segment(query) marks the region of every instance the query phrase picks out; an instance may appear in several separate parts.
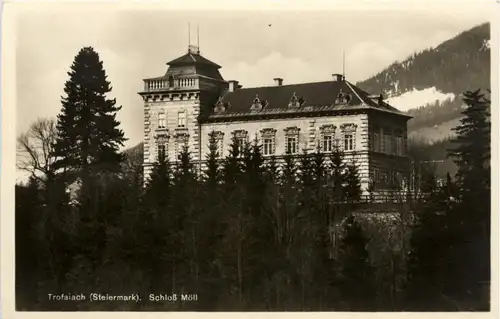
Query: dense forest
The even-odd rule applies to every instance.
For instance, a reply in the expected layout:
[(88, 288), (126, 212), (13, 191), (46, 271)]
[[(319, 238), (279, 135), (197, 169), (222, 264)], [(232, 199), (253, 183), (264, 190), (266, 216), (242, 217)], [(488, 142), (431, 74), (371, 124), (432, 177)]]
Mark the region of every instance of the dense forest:
[[(488, 110), (490, 102), (479, 90), (464, 92), (464, 116), (448, 153), (456, 162), (458, 169), (454, 177), (448, 175), (444, 184), (439, 186), (431, 170), (422, 170), (418, 180), (418, 193), (405, 193), (397, 211), (391, 213), (359, 211), (360, 185), (356, 164), (345, 161), (339, 149), (327, 155), (320, 151), (296, 157), (287, 154), (282, 161), (264, 160), (258, 139), (241, 147), (234, 138), (227, 158), (219, 158), (215, 136), (211, 134), (206, 162), (202, 170), (198, 170), (187, 147), (172, 164), (161, 153), (145, 186), (143, 177), (140, 146), (124, 154), (118, 150), (126, 139), (115, 116), (120, 109), (114, 100), (105, 97), (112, 90), (98, 55), (93, 48), (83, 48), (74, 59), (65, 88), (61, 111), (56, 122), (42, 119), (34, 123), (30, 131), (19, 137), (18, 143), (25, 156), (19, 156), (20, 167), (32, 173), (28, 184), (16, 185), (15, 239), (16, 245), (16, 310), (38, 310), (263, 311), (393, 311), (402, 310), (487, 311), (489, 307), (490, 253), (490, 127)], [(85, 295), (85, 300), (71, 301), (55, 300), (48, 295), (61, 296)], [(128, 301), (109, 300), (109, 296), (139, 296)], [(150, 295), (167, 296), (171, 300), (151, 301)], [(68, 192), (68, 187), (76, 182), (78, 186), (74, 194)], [(90, 300), (93, 293), (102, 295), (101, 300)]]
[(436, 125), (460, 117), (463, 103), (461, 94), (473, 87), (480, 88), (486, 90), (490, 88), (490, 72), (491, 64), (490, 49), (487, 43), (490, 39), (490, 24), (486, 23), (464, 32), (434, 48), (430, 48), (414, 54), (401, 62), (397, 61), (384, 70), (366, 80), (355, 84), (368, 92), (380, 92), (389, 97), (397, 96), (414, 89), (421, 90), (435, 86), (438, 91), (446, 93), (453, 93), (456, 97), (451, 101), (446, 101), (438, 105), (416, 105), (416, 107), (408, 113), (414, 117), (409, 123), (409, 130)]

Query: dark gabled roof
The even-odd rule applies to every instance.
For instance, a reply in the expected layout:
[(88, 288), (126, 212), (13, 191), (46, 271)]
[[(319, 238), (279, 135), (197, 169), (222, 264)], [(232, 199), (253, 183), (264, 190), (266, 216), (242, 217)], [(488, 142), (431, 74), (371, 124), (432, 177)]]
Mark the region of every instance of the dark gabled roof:
[[(228, 106), (225, 111), (210, 114), (208, 119), (239, 117), (247, 115), (251, 117), (256, 115), (287, 114), (296, 113), (333, 111), (340, 110), (344, 111), (348, 110), (375, 109), (404, 116), (409, 117), (395, 108), (384, 102), (380, 104), (378, 102), (378, 96), (371, 96), (366, 92), (356, 87), (348, 81), (327, 81), (320, 82), (275, 86), (261, 87), (238, 89), (233, 92), (227, 92), (222, 97), (222, 103)], [(255, 112), (250, 109), (256, 96), (266, 105), (262, 110)], [(340, 92), (350, 95), (351, 99), (348, 104), (341, 104), (335, 103)], [(288, 106), (291, 99), (294, 94), (299, 99), (303, 100), (301, 106), (297, 108)]]
[(182, 56), (171, 61), (166, 64), (170, 66), (191, 65), (207, 65), (215, 67), (218, 69), (222, 67), (219, 65), (207, 59), (199, 54), (188, 52)]

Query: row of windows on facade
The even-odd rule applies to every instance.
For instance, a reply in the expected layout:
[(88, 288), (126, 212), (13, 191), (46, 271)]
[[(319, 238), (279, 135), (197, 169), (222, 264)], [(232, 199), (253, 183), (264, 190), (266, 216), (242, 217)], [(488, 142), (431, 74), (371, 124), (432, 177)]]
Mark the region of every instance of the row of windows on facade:
[[(344, 134), (343, 140), (339, 139), (335, 139), (333, 135), (323, 135), (321, 141), (320, 147), (323, 152), (331, 152), (336, 148), (345, 151), (351, 151), (355, 149), (355, 135), (352, 133)], [(404, 141), (402, 137), (389, 137), (386, 135), (386, 139), (379, 144), (376, 141), (371, 148), (375, 151), (400, 156), (404, 156), (405, 150)], [(287, 136), (285, 139), (285, 152), (289, 152), (292, 154), (296, 154), (300, 152), (299, 145), (299, 140), (298, 136)], [(275, 137), (264, 137), (262, 140), (262, 149), (263, 155), (275, 155)], [(244, 136), (237, 139), (240, 146), (240, 152), (242, 152), (245, 144), (248, 140)], [(222, 137), (217, 140), (219, 154), (223, 154), (223, 148), (224, 142)], [(167, 141), (158, 141), (157, 144), (159, 150), (165, 151), (167, 145)], [(184, 143), (177, 143), (177, 152), (181, 152)]]
[[(355, 148), (355, 132), (343, 133), (343, 139), (335, 138), (333, 134), (322, 134), (320, 147), (323, 152), (332, 152), (337, 148), (344, 151), (353, 151)], [(268, 156), (275, 155), (276, 151), (276, 137), (267, 135), (262, 137), (262, 152), (264, 156)], [(285, 136), (285, 153), (296, 154), (302, 151), (299, 148), (299, 138), (298, 134)], [(239, 146), (239, 151), (242, 155), (245, 146), (249, 141), (248, 134), (241, 134), (236, 139)], [(157, 140), (157, 152), (158, 156), (161, 154), (165, 155), (168, 148), (168, 144), (166, 140), (162, 139), (163, 140)], [(218, 134), (217, 141), (217, 151), (220, 157), (223, 155), (224, 149), (224, 141), (223, 134)], [(176, 141), (176, 156), (180, 153), (187, 142)]]
[(403, 173), (396, 171), (391, 171), (382, 169), (374, 168), (370, 173), (370, 178), (373, 182), (377, 183), (381, 183), (395, 185), (403, 186), (406, 182), (406, 177)]
[[(354, 133), (345, 133), (343, 140), (337, 138), (335, 139), (333, 135), (322, 135), (321, 140), (320, 149), (324, 152), (331, 152), (338, 148), (345, 151), (353, 151), (355, 147), (355, 138)], [(299, 148), (299, 136), (285, 136), (285, 153), (296, 154), (302, 151)], [(276, 138), (267, 136), (262, 139), (262, 152), (264, 156), (275, 155)], [(245, 144), (248, 142), (247, 138), (238, 138), (238, 143), (240, 147), (240, 152), (242, 152)], [(221, 154), (222, 152), (223, 140), (218, 138), (218, 149)]]
[[(186, 127), (186, 123), (187, 115), (185, 111), (179, 111), (177, 117), (177, 127)], [(158, 116), (158, 128), (163, 129), (167, 127), (167, 123), (166, 114), (164, 113), (159, 113)]]
[[(384, 139), (379, 139), (377, 134), (375, 134), (374, 143), (371, 143), (371, 150), (399, 156), (405, 155), (405, 145), (403, 137), (384, 135)], [(320, 148), (323, 152), (331, 152), (337, 148), (343, 151), (353, 151), (355, 148), (355, 132), (351, 133), (344, 133), (342, 139), (335, 138), (333, 134), (325, 134), (321, 135)], [(262, 139), (262, 153), (266, 156), (275, 155), (276, 138), (273, 136), (264, 136)], [(285, 151), (293, 154), (297, 154), (301, 151), (299, 148), (299, 135), (294, 136), (285, 136)], [(167, 141), (163, 140), (157, 140), (157, 154), (164, 153), (167, 148)], [(224, 143), (223, 135), (220, 133), (217, 139), (218, 151), (221, 157), (224, 151), (223, 147)], [(237, 138), (240, 148), (240, 153), (242, 153), (244, 146), (248, 141), (248, 136), (241, 136)], [(187, 142), (176, 142), (176, 153), (178, 154)]]
[[(381, 133), (373, 132), (371, 138), (373, 142), (370, 145), (370, 150), (377, 152), (401, 156), (405, 155), (406, 151), (405, 141), (401, 131), (396, 131), (394, 135), (390, 130), (388, 130)], [(334, 146), (341, 147), (338, 139), (334, 139), (333, 136), (323, 135), (322, 149), (328, 152), (333, 150)], [(177, 127), (186, 127), (186, 111), (179, 111), (177, 119)], [(344, 137), (344, 150), (353, 150), (354, 140), (353, 136), (348, 134), (346, 139)], [(158, 113), (158, 128), (162, 129), (166, 128), (166, 113)], [(292, 153), (296, 152), (298, 141), (294, 141), (294, 138), (290, 138), (290, 142), (287, 142), (287, 149), (290, 149)], [(270, 142), (271, 138), (269, 138), (263, 142), (263, 148), (268, 152), (264, 152), (265, 155), (269, 155), (273, 154), (269, 149)]]
[(404, 156), (406, 153), (406, 143), (405, 138), (401, 135), (395, 135), (388, 133), (390, 132), (385, 132), (382, 134), (374, 132), (371, 136), (370, 150), (376, 152), (382, 153), (399, 156)]

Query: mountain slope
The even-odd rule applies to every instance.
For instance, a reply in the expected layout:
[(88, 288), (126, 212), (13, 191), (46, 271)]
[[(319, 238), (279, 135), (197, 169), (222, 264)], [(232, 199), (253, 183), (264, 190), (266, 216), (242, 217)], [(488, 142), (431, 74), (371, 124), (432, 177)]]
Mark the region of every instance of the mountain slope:
[(389, 103), (402, 111), (406, 111), (415, 118), (408, 122), (410, 136), (430, 141), (442, 140), (451, 134), (448, 128), (457, 125), (461, 116), (462, 106), (461, 94), (466, 91), (480, 88), (485, 90), (490, 88), (490, 49), (489, 45), (490, 33), (490, 23), (485, 23), (464, 32), (434, 48), (429, 49), (414, 54), (402, 62), (395, 62), (387, 68), (371, 78), (355, 84), (369, 92), (377, 93), (381, 92), (387, 97)]

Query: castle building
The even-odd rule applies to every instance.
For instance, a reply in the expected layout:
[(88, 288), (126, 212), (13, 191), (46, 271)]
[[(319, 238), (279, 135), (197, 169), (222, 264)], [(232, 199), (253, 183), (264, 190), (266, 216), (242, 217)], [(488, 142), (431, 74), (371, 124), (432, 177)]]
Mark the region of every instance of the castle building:
[(274, 156), (279, 159), (288, 151), (294, 154), (302, 154), (303, 150), (314, 152), (319, 145), (323, 152), (331, 152), (336, 145), (344, 151), (346, 161), (353, 159), (358, 166), (363, 191), (373, 181), (376, 188), (383, 189), (393, 178), (408, 176), (409, 164), (407, 153), (407, 122), (411, 117), (384, 102), (382, 95), (371, 95), (348, 81), (341, 74), (333, 74), (331, 81), (297, 84), (284, 84), (282, 78), (274, 78), (274, 86), (244, 88), (235, 80), (225, 81), (219, 72), (220, 66), (202, 56), (198, 47), (190, 45), (187, 53), (167, 63), (168, 69), (163, 76), (144, 80), (144, 89), (139, 93), (144, 101), (144, 174), (146, 180), (159, 153), (163, 152), (170, 161), (176, 161), (177, 156), (185, 145), (189, 148), (192, 160), (201, 165), (208, 151), (209, 133), (215, 130), (221, 155), (227, 156), (233, 135), (242, 142), (252, 141), (256, 137), (262, 145), (262, 152), (265, 157)]

